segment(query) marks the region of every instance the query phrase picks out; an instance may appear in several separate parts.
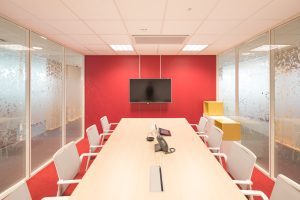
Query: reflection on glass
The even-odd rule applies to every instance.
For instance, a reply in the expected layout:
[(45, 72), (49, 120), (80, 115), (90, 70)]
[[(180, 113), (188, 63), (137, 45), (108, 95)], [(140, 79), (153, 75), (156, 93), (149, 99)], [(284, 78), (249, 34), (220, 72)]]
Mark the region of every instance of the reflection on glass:
[(25, 177), (26, 173), (25, 172), (26, 165), (25, 156), (25, 147), (26, 143), (25, 130), (26, 130), (25, 123), (25, 79), (26, 47), (26, 30), (19, 27), (1, 18), (0, 19), (0, 193)]
[(272, 45), (286, 45), (284, 46), (274, 46), (272, 52), (273, 66), (275, 69), (275, 176), (279, 173), (285, 174), (297, 182), (300, 182), (300, 108), (299, 104), (300, 100), (300, 37), (300, 18), (297, 18), (289, 23), (281, 26), (272, 31)]
[(257, 163), (266, 170), (269, 171), (269, 53), (268, 49), (257, 48), (269, 44), (269, 39), (268, 32), (246, 43), (239, 47), (239, 114), (238, 119), (241, 123), (242, 143), (257, 155)]
[(45, 39), (34, 33), (31, 33), (31, 43), (33, 47), (37, 47), (40, 49), (32, 51), (31, 58), (31, 118), (32, 122), (31, 126), (32, 130), (31, 145), (31, 151), (32, 155), (31, 159), (32, 166), (32, 170), (34, 170), (50, 159), (55, 152), (61, 147), (62, 135), (62, 106), (63, 84), (62, 80), (63, 76), (62, 66), (63, 60), (63, 48), (55, 43)]
[(82, 90), (83, 86), (83, 83), (81, 79), (81, 75), (83, 62), (83, 56), (72, 51), (68, 49), (64, 52), (66, 53), (65, 59), (66, 67), (66, 139), (67, 143), (79, 139), (82, 135), (82, 100), (83, 94)]
[(223, 101), (224, 105), (224, 115), (229, 116), (234, 116), (235, 114), (235, 53), (234, 49), (229, 51), (218, 56), (218, 100)]

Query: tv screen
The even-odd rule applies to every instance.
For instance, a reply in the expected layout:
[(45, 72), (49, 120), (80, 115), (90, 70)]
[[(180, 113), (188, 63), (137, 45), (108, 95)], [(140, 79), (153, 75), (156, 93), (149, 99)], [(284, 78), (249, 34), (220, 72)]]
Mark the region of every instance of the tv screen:
[(171, 79), (130, 79), (130, 102), (137, 103), (146, 103), (150, 102), (163, 103), (171, 102)]

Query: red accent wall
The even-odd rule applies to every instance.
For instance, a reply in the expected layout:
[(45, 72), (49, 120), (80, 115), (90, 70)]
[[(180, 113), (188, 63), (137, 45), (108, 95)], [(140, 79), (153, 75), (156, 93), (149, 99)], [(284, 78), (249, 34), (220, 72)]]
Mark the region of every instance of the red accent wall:
[[(96, 123), (100, 130), (100, 116), (107, 115), (110, 122), (117, 122), (123, 117), (184, 117), (191, 123), (197, 123), (203, 111), (202, 105), (204, 100), (216, 100), (216, 56), (212, 55), (205, 55), (201, 56), (160, 56), (142, 56), (135, 56), (85, 56), (85, 123), (87, 127)], [(162, 78), (172, 78), (172, 103), (152, 104), (133, 104), (129, 103), (129, 78), (160, 78), (160, 74)]]

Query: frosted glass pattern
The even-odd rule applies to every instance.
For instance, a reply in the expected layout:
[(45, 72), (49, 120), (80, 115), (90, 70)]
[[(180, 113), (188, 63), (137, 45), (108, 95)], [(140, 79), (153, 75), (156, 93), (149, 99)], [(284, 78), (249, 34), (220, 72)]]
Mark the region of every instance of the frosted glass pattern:
[(39, 47), (43, 49), (32, 51), (31, 60), (31, 115), (32, 125), (31, 123), (32, 132), (31, 136), (32, 170), (33, 170), (40, 166), (51, 158), (54, 153), (61, 147), (62, 135), (62, 117), (63, 83), (63, 69), (62, 64), (64, 55), (62, 47), (50, 41), (45, 39), (34, 33), (31, 33), (31, 43), (33, 47)]
[(235, 50), (231, 50), (227, 52), (218, 56), (218, 87), (218, 99), (219, 101), (223, 101), (224, 105), (224, 115), (229, 116), (234, 116), (235, 114)]
[(239, 47), (239, 115), (238, 119), (241, 123), (242, 137), (242, 143), (257, 155), (257, 163), (266, 170), (269, 171), (269, 51), (260, 51), (254, 50), (258, 47), (268, 44), (269, 40), (268, 34), (264, 34)]
[(67, 48), (65, 52), (66, 54), (65, 58), (66, 68), (66, 139), (67, 143), (71, 141), (79, 139), (83, 135), (82, 126), (82, 108), (83, 88), (82, 73), (83, 69), (82, 64), (83, 66), (83, 56), (72, 51)]
[(25, 75), (26, 53), (26, 30), (19, 27), (1, 18), (0, 19), (0, 193), (24, 178), (26, 174), (25, 171), (26, 166), (25, 157), (26, 136), (25, 133), (26, 129), (25, 124)]
[(274, 45), (289, 45), (283, 48), (279, 47), (274, 49), (272, 53), (273, 62), (275, 70), (275, 176), (279, 173), (285, 174), (294, 180), (299, 183), (300, 181), (300, 108), (299, 104), (300, 100), (300, 24), (300, 18), (299, 18), (283, 26), (276, 28), (272, 33), (272, 40)]

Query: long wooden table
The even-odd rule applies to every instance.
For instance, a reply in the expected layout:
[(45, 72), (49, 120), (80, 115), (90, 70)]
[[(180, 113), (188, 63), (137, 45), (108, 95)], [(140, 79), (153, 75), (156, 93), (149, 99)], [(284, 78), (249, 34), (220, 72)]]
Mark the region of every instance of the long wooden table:
[[(78, 185), (71, 196), (71, 200), (177, 200), (229, 200), (246, 200), (246, 199), (228, 175), (191, 128), (186, 119), (182, 118), (123, 118), (99, 154), (90, 167), (80, 183)], [(158, 141), (148, 142), (145, 139), (148, 133), (150, 125), (154, 122), (160, 127), (168, 129), (172, 132), (172, 137), (164, 137), (170, 146), (176, 148), (176, 152), (172, 154), (165, 154), (161, 152), (154, 152), (154, 145)], [(162, 175), (164, 188), (164, 192), (150, 192), (150, 166), (160, 165), (162, 170)]]

